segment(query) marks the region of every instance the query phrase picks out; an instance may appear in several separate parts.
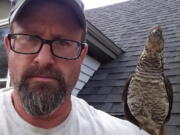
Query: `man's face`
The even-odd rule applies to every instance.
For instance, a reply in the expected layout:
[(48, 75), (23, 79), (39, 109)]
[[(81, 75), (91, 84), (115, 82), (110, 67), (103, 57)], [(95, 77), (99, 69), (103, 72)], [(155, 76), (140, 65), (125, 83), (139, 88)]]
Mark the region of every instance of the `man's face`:
[[(87, 45), (83, 50), (80, 57), (75, 60), (67, 60), (56, 57), (52, 55), (49, 45), (44, 44), (41, 50), (38, 54), (25, 55), (16, 53), (10, 50), (8, 38), (5, 38), (5, 42), (6, 44), (9, 61), (9, 68), (12, 81), (15, 88), (14, 92), (19, 98), (26, 111), (32, 115), (37, 116), (47, 115), (53, 112), (60, 105), (66, 100), (70, 100), (70, 94), (75, 85), (78, 78), (82, 61), (86, 54), (87, 50)], [(27, 12), (27, 17), (14, 22), (12, 28), (14, 33), (19, 33), (26, 34), (37, 35), (45, 39), (51, 40), (57, 38), (69, 39), (77, 41), (81, 41), (81, 38), (83, 30), (79, 26), (74, 14), (72, 12), (67, 6), (63, 5), (59, 5), (51, 3), (45, 3), (40, 6), (37, 5), (31, 8), (31, 12)]]

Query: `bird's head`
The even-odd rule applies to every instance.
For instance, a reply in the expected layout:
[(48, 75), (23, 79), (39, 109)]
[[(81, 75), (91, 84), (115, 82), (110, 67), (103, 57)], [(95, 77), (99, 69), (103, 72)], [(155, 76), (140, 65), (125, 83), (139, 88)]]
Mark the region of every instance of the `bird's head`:
[(152, 28), (151, 29), (148, 35), (148, 37), (145, 44), (145, 52), (148, 54), (155, 55), (156, 57), (156, 55), (161, 53), (163, 51), (164, 45), (164, 41), (161, 28), (158, 24), (158, 26), (156, 26)]

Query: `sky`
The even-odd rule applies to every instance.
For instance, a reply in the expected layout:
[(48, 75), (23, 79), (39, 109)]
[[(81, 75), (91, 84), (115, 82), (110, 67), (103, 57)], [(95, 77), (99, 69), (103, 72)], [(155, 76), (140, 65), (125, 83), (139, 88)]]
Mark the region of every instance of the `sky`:
[(88, 9), (90, 9), (104, 6), (113, 4), (127, 1), (129, 0), (82, 0), (85, 6), (85, 10)]

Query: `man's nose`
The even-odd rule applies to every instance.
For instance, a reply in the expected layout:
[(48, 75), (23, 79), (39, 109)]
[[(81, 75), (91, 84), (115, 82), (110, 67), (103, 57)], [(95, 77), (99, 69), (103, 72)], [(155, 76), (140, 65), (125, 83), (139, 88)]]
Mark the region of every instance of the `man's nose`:
[(44, 44), (41, 49), (39, 53), (37, 55), (34, 60), (40, 67), (44, 67), (48, 65), (50, 65), (54, 63), (54, 57), (51, 51), (51, 49), (49, 45), (48, 44)]

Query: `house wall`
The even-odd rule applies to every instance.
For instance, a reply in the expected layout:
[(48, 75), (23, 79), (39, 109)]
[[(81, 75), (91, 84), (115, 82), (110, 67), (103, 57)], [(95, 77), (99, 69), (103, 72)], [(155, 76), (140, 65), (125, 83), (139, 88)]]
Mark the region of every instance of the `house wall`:
[(99, 68), (101, 63), (92, 57), (91, 57), (87, 55), (84, 60), (82, 65), (81, 66), (81, 71), (79, 77), (79, 79), (75, 87), (75, 88), (72, 93), (73, 93), (73, 95), (77, 96), (77, 95), (82, 89), (88, 81), (90, 78), (91, 77), (92, 77), (95, 71)]

